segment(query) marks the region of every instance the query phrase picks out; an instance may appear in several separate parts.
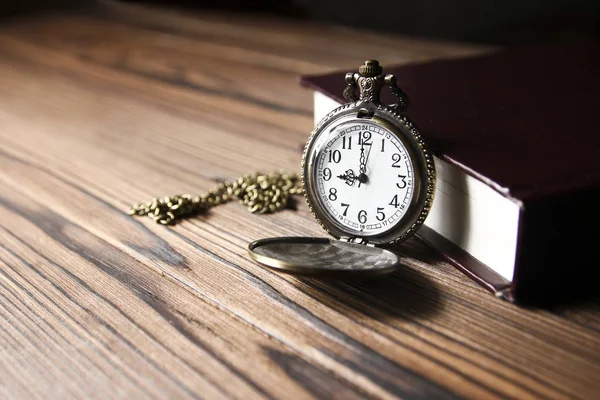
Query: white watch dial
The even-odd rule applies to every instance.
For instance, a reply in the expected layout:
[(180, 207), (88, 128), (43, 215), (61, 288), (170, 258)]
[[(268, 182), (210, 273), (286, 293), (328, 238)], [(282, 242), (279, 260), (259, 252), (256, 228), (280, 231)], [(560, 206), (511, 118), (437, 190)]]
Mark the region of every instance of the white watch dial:
[(337, 126), (321, 134), (314, 148), (317, 153), (315, 158), (314, 175), (316, 196), (326, 214), (346, 231), (359, 236), (371, 236), (381, 234), (391, 229), (402, 220), (408, 209), (412, 199), (415, 184), (413, 164), (408, 152), (397, 136), (379, 124), (363, 120), (354, 120)]

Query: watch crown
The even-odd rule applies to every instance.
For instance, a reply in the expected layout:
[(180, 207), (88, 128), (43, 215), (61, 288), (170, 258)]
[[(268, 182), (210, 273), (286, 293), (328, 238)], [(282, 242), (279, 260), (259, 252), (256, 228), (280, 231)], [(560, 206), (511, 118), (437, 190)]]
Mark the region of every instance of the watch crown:
[(376, 60), (366, 60), (364, 64), (359, 67), (359, 72), (362, 76), (369, 77), (374, 77), (382, 74), (383, 70), (378, 61)]

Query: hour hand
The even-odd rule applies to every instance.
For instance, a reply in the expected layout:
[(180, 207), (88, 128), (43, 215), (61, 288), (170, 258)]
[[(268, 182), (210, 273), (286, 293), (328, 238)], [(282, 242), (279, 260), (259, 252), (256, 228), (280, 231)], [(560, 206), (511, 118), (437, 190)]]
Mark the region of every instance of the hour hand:
[(338, 175), (338, 178), (344, 180), (347, 185), (352, 186), (354, 185), (354, 183), (358, 178), (354, 173), (352, 169), (348, 169), (344, 174)]

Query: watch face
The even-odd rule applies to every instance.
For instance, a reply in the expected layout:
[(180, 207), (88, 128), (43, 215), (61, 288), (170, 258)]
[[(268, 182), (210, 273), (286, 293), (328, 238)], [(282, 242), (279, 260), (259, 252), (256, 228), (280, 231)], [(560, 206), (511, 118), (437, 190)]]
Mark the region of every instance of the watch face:
[(320, 138), (314, 171), (316, 183), (317, 196), (322, 208), (349, 231), (365, 236), (377, 235), (390, 229), (404, 216), (412, 199), (414, 180), (414, 173), (411, 159), (406, 148), (396, 135), (384, 127), (370, 122), (355, 120), (336, 126), (332, 131)]
[(425, 206), (424, 194), (427, 190), (427, 182), (421, 178), (427, 174), (425, 159), (406, 127), (408, 134), (401, 129), (377, 119), (358, 118), (354, 115), (334, 119), (315, 133), (305, 155), (304, 177), (308, 200), (315, 215), (326, 229), (337, 236), (361, 237), (379, 243), (391, 241), (400, 236), (410, 228), (420, 216)]

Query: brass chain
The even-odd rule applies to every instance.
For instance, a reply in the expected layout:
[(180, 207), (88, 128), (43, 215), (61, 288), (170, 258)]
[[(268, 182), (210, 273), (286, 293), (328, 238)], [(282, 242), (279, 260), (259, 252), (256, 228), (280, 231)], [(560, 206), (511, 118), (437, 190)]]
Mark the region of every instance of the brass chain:
[(196, 196), (185, 194), (159, 198), (154, 198), (146, 203), (136, 204), (131, 207), (127, 214), (138, 216), (147, 216), (153, 218), (155, 222), (165, 225), (170, 225), (185, 217), (204, 212), (210, 208), (237, 199), (246, 206), (249, 212), (261, 214), (272, 213), (282, 210), (287, 206), (290, 196), (304, 193), (299, 178), (296, 174), (288, 174), (284, 172), (269, 174), (263, 174), (258, 172), (250, 175), (245, 175), (234, 181), (220, 183), (217, 187), (204, 194)]

